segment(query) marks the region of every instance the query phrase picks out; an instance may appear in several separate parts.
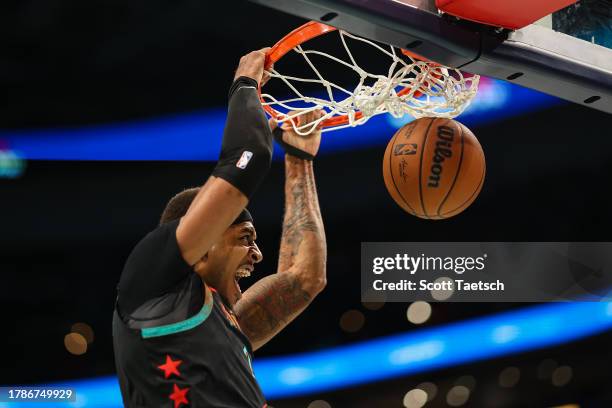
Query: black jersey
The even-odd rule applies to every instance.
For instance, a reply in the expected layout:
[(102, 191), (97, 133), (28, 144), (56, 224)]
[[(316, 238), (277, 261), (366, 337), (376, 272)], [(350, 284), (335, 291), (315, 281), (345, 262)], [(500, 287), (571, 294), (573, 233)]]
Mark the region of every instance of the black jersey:
[[(267, 405), (252, 371), (252, 349), (249, 341), (241, 331), (234, 315), (214, 289), (205, 285), (201, 279), (183, 260), (177, 245), (175, 232), (178, 220), (161, 226), (144, 238), (134, 249), (127, 261), (118, 287), (119, 293), (113, 319), (113, 338), (116, 366), (125, 407), (224, 407), (231, 408), (244, 407), (261, 408)], [(132, 293), (140, 302), (133, 302)], [(148, 294), (147, 301), (140, 297)], [(164, 289), (164, 285), (173, 285)]]

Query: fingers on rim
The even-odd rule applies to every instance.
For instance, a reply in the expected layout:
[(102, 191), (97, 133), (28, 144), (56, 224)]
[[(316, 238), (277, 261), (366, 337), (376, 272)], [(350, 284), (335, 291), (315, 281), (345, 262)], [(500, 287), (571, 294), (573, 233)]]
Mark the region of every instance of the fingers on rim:
[[(323, 117), (328, 113), (323, 109), (316, 110), (303, 113), (298, 110), (288, 111), (284, 116), (282, 128), (285, 130), (289, 129), (293, 126), (297, 127), (308, 123), (316, 121)], [(323, 127), (322, 121), (316, 125), (316, 129), (322, 129)]]
[(265, 57), (268, 53), (271, 48), (272, 47), (265, 47), (261, 49), (253, 52), (254, 53), (260, 56), (261, 56)]

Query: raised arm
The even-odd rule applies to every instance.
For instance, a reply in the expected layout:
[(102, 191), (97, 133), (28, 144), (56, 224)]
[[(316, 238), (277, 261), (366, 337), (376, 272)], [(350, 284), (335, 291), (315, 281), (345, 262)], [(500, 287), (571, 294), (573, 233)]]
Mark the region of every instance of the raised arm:
[(177, 240), (182, 256), (189, 265), (195, 264), (212, 246), (246, 206), (249, 198), (264, 177), (270, 165), (272, 148), (272, 134), (258, 97), (257, 86), (262, 79), (266, 48), (249, 54), (241, 58), (229, 95), (229, 105), (220, 158), (212, 176), (208, 179), (181, 220), (176, 232)]
[[(242, 329), (249, 338), (254, 349), (261, 347), (273, 337), (305, 309), (326, 284), (326, 240), (316, 189), (313, 162), (287, 154), (285, 158), (285, 212), (277, 273), (261, 279), (244, 293), (242, 299), (235, 305), (235, 311)], [(283, 141), (312, 156), (316, 155), (320, 142), (319, 130), (306, 138), (299, 136), (287, 128), (282, 135)], [(307, 117), (302, 120), (309, 120), (313, 117)]]

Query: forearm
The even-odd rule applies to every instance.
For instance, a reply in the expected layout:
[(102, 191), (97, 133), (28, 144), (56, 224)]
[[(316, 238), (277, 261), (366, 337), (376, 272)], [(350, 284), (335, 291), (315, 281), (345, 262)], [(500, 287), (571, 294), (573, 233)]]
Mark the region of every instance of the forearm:
[(285, 211), (278, 269), (277, 273), (262, 279), (246, 291), (243, 297), (236, 306), (235, 310), (242, 329), (251, 341), (254, 349), (261, 347), (304, 310), (316, 295), (324, 288), (326, 281), (326, 245), (325, 234), (316, 191), (312, 162), (301, 160), (287, 155), (285, 162), (286, 170), (285, 193)]
[(199, 260), (219, 238), (243, 209), (252, 195), (264, 178), (270, 165), (272, 152), (272, 134), (258, 97), (255, 80), (243, 77), (233, 83), (229, 97), (228, 117), (226, 123), (220, 157), (211, 177), (207, 181), (191, 204), (187, 212), (182, 218), (176, 232), (177, 240), (183, 257), (191, 266)]
[(254, 350), (258, 349), (270, 340), (306, 308), (313, 298), (309, 293), (302, 289), (301, 283), (296, 276), (288, 273), (276, 273), (261, 279), (246, 291), (241, 299), (234, 307), (236, 315), (242, 330), (249, 339)]
[(278, 273), (296, 273), (310, 293), (316, 294), (325, 284), (326, 242), (324, 229), (320, 211), (314, 176), (313, 162), (297, 159), (292, 156), (287, 155), (285, 159), (285, 211), (278, 266)]

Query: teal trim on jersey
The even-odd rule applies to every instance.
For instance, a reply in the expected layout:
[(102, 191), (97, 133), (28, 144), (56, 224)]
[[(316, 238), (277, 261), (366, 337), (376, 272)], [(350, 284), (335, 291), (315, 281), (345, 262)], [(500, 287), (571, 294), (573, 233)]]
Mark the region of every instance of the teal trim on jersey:
[(187, 331), (203, 323), (211, 313), (213, 304), (212, 293), (207, 290), (207, 299), (201, 310), (195, 315), (185, 320), (176, 323), (154, 327), (141, 329), (141, 334), (142, 338), (160, 337), (177, 333)]
[(255, 377), (253, 368), (252, 363), (251, 357), (248, 351), (246, 346), (243, 347), (243, 352), (248, 363), (251, 371), (252, 376)]

